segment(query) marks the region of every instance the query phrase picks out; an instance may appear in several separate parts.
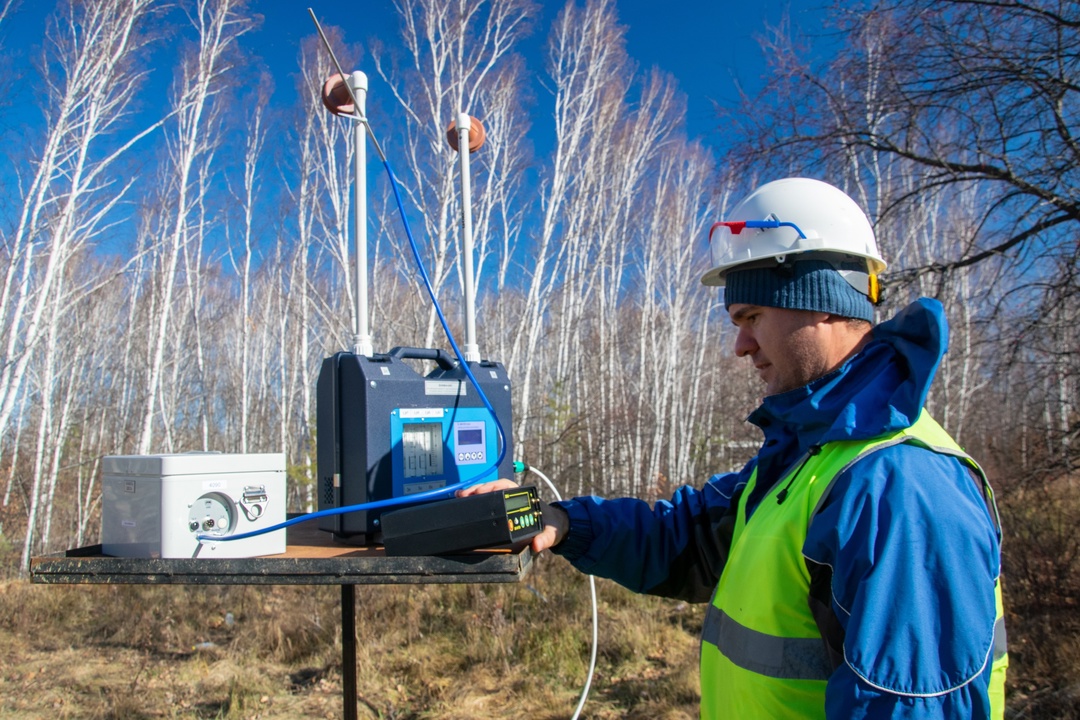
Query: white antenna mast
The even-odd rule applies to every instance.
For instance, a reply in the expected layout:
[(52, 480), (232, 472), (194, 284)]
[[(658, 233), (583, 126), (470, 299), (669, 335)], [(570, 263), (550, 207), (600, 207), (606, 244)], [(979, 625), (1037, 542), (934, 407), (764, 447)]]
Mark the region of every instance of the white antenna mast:
[(354, 353), (368, 357), (374, 355), (369, 324), (368, 290), (367, 188), (366, 177), (366, 97), (368, 85), (368, 78), (363, 72), (354, 71), (350, 78), (351, 89), (356, 101), (356, 116), (365, 120), (354, 122), (355, 170), (355, 198), (354, 233), (356, 248), (356, 279), (354, 305)]
[(355, 163), (354, 168), (354, 226), (356, 274), (354, 300), (353, 349), (355, 354), (370, 357), (374, 354), (369, 323), (368, 288), (367, 227), (366, 143), (365, 132), (370, 135), (377, 153), (385, 160), (382, 151), (370, 130), (366, 115), (367, 75), (359, 71), (346, 75), (313, 11), (310, 7), (309, 11), (321, 38), (338, 72), (326, 80), (322, 92), (322, 101), (329, 111), (336, 115), (354, 120)]
[[(462, 258), (464, 268), (465, 334), (463, 354), (467, 362), (479, 362), (481, 358), (476, 336), (475, 318), (474, 245), (472, 222), (471, 199), (471, 180), (469, 156), (483, 144), (485, 137), (485, 131), (479, 120), (462, 112), (450, 126), (447, 132), (447, 139), (452, 148), (459, 153), (460, 169), (463, 249)], [(467, 148), (469, 152), (462, 152), (460, 148)]]

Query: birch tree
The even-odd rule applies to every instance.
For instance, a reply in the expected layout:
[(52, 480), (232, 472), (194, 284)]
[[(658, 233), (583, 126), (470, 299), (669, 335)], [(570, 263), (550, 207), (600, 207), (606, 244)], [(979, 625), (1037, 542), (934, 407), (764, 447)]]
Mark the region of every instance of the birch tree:
[[(875, 211), (882, 219), (935, 193), (977, 192), (976, 217), (969, 234), (932, 259), (891, 275), (893, 284), (926, 274), (942, 275), (973, 266), (1008, 267), (1006, 279), (1017, 292), (1004, 309), (1043, 310), (1077, 295), (1075, 273), (1057, 273), (1061, 263), (1075, 265), (1080, 252), (1075, 226), (1080, 219), (1080, 144), (1075, 137), (1080, 101), (1079, 7), (1074, 3), (1055, 0), (951, 0), (931, 4), (915, 0), (837, 8), (835, 25), (847, 42), (835, 58), (816, 65), (798, 60), (794, 52), (780, 51), (777, 79), (768, 89), (770, 98), (782, 98), (776, 110), (757, 104), (747, 119), (758, 121), (747, 133), (747, 155), (763, 167), (777, 167), (800, 155), (803, 167), (823, 158), (857, 155), (914, 167), (914, 186), (906, 193), (885, 197)], [(866, 112), (872, 88), (875, 113)]]
[(703, 421), (719, 403), (711, 404), (701, 385), (711, 369), (706, 351), (717, 341), (710, 310), (716, 299), (698, 281), (704, 270), (703, 242), (717, 207), (714, 197), (714, 163), (702, 146), (681, 144), (660, 158), (656, 175), (642, 195), (642, 204), (652, 209), (643, 233), (642, 247), (634, 253), (640, 272), (640, 287), (636, 292), (640, 305), (639, 323), (635, 330), (642, 383), (624, 399), (636, 421), (624, 438), (631, 441), (627, 451), (640, 478), (637, 495), (669, 496), (664, 482), (676, 485), (701, 481), (707, 470), (707, 457), (696, 444), (701, 440)]
[(4, 343), (0, 372), (0, 432), (8, 428), (24, 388), (26, 369), (36, 349), (47, 337), (49, 308), (63, 291), (62, 284), (67, 264), (83, 248), (93, 241), (135, 181), (120, 179), (115, 173), (119, 161), (152, 127), (115, 140), (132, 102), (146, 75), (137, 62), (148, 39), (138, 30), (152, 8), (151, 0), (136, 0), (128, 3), (91, 2), (63, 5), (48, 25), (41, 66), (46, 130), (29, 163), (30, 173), (20, 178), (21, 204), (15, 226), (0, 237), (6, 260), (0, 293), (0, 335)]
[[(554, 357), (546, 352), (541, 358), (538, 349), (549, 320), (557, 278), (562, 278), (571, 250), (562, 238), (576, 238), (574, 222), (566, 222), (564, 211), (571, 212), (583, 161), (591, 139), (605, 82), (615, 77), (625, 61), (622, 45), (616, 33), (613, 9), (609, 3), (593, 2), (583, 10), (570, 3), (560, 12), (549, 38), (548, 63), (554, 89), (555, 148), (550, 167), (546, 170), (541, 191), (542, 218), (532, 253), (532, 270), (525, 294), (523, 332), (515, 338), (510, 357), (528, 359), (518, 376), (521, 393), (515, 437), (526, 438), (533, 415), (534, 396), (560, 389), (559, 370), (552, 372)], [(555, 417), (549, 419), (560, 425), (565, 418), (561, 411), (562, 400), (553, 398)], [(531, 427), (539, 433), (544, 427), (534, 422)]]
[[(324, 331), (323, 349), (353, 347), (351, 329), (358, 327), (357, 316), (355, 264), (353, 260), (354, 209), (353, 184), (355, 156), (353, 119), (332, 116), (321, 103), (320, 94), (324, 82), (335, 70), (320, 40), (312, 36), (302, 46), (298, 84), (297, 124), (301, 197), (297, 197), (301, 239), (309, 237), (315, 242), (316, 261), (310, 266), (314, 274), (326, 278), (327, 285), (309, 296), (315, 320)], [(325, 30), (339, 60), (351, 68), (359, 51), (341, 43), (339, 30), (331, 27)]]
[[(445, 130), (461, 111), (482, 118), (490, 111), (495, 113), (492, 133), (478, 156), (484, 176), (474, 182), (474, 236), (479, 257), (488, 255), (494, 209), (504, 204), (516, 180), (509, 145), (519, 142), (518, 127), (522, 121), (507, 96), (515, 99), (522, 68), (512, 62), (513, 46), (528, 29), (528, 19), (536, 6), (527, 0), (487, 0), (479, 3), (462, 0), (401, 0), (396, 3), (402, 22), (402, 42), (414, 71), (399, 74), (391, 68), (378, 43), (373, 54), (374, 64), (406, 115), (404, 154), (409, 178), (403, 192), (421, 220), (417, 241), (423, 245), (426, 269), (438, 297), (448, 279), (461, 261), (457, 156), (447, 145)], [(422, 343), (430, 348), (435, 341), (435, 313), (429, 308)], [(390, 241), (398, 257), (409, 258), (412, 252), (398, 240)], [(474, 276), (477, 287), (482, 283), (480, 271)], [(458, 272), (459, 287), (463, 293), (463, 275)], [(396, 232), (391, 238), (402, 238), (404, 233)]]
[[(21, 208), (14, 228), (1, 238), (7, 259), (0, 296), (0, 325), (5, 345), (0, 371), (0, 430), (7, 429), (20, 403), (36, 402), (40, 406), (27, 507), (27, 521), (22, 560), (24, 566), (37, 538), (47, 543), (51, 513), (39, 528), (39, 509), (52, 507), (63, 443), (69, 430), (79, 374), (62, 375), (59, 350), (61, 312), (86, 294), (85, 286), (70, 283), (71, 265), (115, 219), (118, 206), (134, 182), (119, 177), (118, 162), (153, 127), (120, 137), (132, 102), (146, 74), (137, 64), (147, 40), (140, 30), (153, 5), (142, 0), (126, 4), (96, 3), (62, 4), (49, 21), (40, 67), (45, 100), (46, 130), (30, 164), (30, 173), (23, 178)], [(43, 362), (34, 384), (28, 384), (27, 369), (40, 351)]]
[[(176, 109), (176, 125), (168, 133), (169, 156), (163, 179), (166, 183), (164, 199), (171, 212), (162, 215), (157, 234), (154, 256), (154, 272), (158, 280), (152, 299), (152, 324), (149, 335), (147, 364), (148, 372), (137, 450), (141, 454), (149, 453), (154, 446), (154, 422), (161, 407), (162, 382), (174, 313), (175, 293), (181, 281), (179, 271), (192, 238), (192, 223), (198, 219), (200, 192), (205, 192), (205, 184), (199, 185), (196, 172), (201, 161), (212, 155), (217, 139), (207, 134), (207, 122), (215, 97), (223, 87), (239, 37), (253, 28), (253, 20), (244, 13), (245, 7), (241, 0), (197, 0), (189, 18), (197, 31), (196, 44), (182, 61), (180, 73), (174, 85), (173, 104)], [(169, 418), (162, 412), (165, 433), (169, 432)]]
[[(545, 373), (540, 390), (552, 393), (547, 402), (557, 411), (548, 420), (558, 427), (576, 416), (596, 420), (576, 422), (573, 436), (564, 436), (564, 449), (574, 448), (574, 465), (584, 471), (578, 491), (597, 484), (592, 458), (605, 457), (617, 477), (630, 478), (628, 460), (611, 437), (625, 419), (618, 407), (626, 372), (618, 318), (631, 247), (640, 240), (640, 224), (649, 211), (636, 200), (670, 131), (679, 121), (669, 82), (654, 74), (637, 88), (636, 108), (631, 110), (634, 70), (626, 54), (613, 3), (594, 0), (581, 7), (568, 3), (557, 20), (550, 41), (550, 67), (555, 90), (556, 146), (539, 242), (538, 273), (530, 286), (527, 306), (537, 319), (544, 315), (545, 284), (558, 277), (559, 288), (551, 306), (551, 330), (556, 333), (551, 354), (541, 353)], [(541, 325), (530, 326), (528, 357), (535, 358)], [(643, 138), (638, 128), (659, 128), (658, 134)], [(583, 340), (591, 351), (579, 351)]]
[[(288, 163), (288, 181), (285, 185), (290, 202), (289, 227), (293, 228), (291, 243), (279, 242), (275, 252), (273, 285), (275, 337), (279, 348), (274, 382), (282, 388), (278, 421), (279, 446), (288, 449), (294, 464), (303, 469), (291, 475), (297, 499), (310, 508), (314, 503), (312, 466), (314, 462), (313, 431), (310, 422), (315, 412), (313, 393), (320, 355), (345, 347), (344, 307), (352, 308), (350, 276), (343, 224), (350, 203), (346, 178), (352, 159), (347, 144), (347, 126), (329, 115), (320, 101), (320, 91), (331, 66), (320, 40), (313, 36), (304, 40), (298, 57), (297, 100)], [(356, 52), (339, 46), (335, 52), (344, 62)], [(331, 41), (339, 45), (339, 33), (333, 28), (326, 29)], [(329, 254), (337, 264), (332, 268), (320, 258)], [(333, 301), (334, 294), (346, 296), (347, 303)], [(340, 280), (320, 282), (319, 274)], [(336, 221), (326, 219), (328, 211)]]
[[(100, 322), (94, 322), (95, 311), (86, 300), (97, 295), (96, 291), (74, 291), (57, 297), (50, 307), (47, 334), (36, 362), (35, 377), (41, 404), (33, 462), (29, 513), (21, 567), (26, 567), (32, 551), (50, 548), (54, 518), (59, 514), (55, 510), (68, 507), (58, 496), (63, 481), (62, 470), (64, 465), (78, 465), (86, 458), (72, 451), (73, 435), (87, 430), (74, 424), (82, 414), (96, 376), (95, 365), (106, 349), (90, 328), (101, 328)], [(68, 268), (67, 283), (79, 289), (85, 284), (96, 285), (91, 267), (103, 269), (100, 264), (92, 261), (83, 253), (80, 257), (84, 264)], [(69, 520), (68, 512), (60, 512), (61, 519)]]
[(237, 259), (230, 246), (230, 258), (240, 284), (240, 298), (237, 334), (239, 347), (236, 355), (239, 364), (236, 373), (240, 398), (239, 407), (239, 437), (238, 452), (248, 453), (248, 434), (251, 388), (254, 383), (250, 366), (253, 347), (252, 275), (255, 256), (255, 221), (257, 200), (261, 187), (259, 179), (267, 130), (265, 122), (266, 102), (272, 89), (268, 77), (264, 77), (251, 95), (248, 106), (252, 108), (243, 134), (245, 143), (243, 160), (241, 186), (234, 194), (238, 201), (241, 215), (238, 232), (241, 250)]

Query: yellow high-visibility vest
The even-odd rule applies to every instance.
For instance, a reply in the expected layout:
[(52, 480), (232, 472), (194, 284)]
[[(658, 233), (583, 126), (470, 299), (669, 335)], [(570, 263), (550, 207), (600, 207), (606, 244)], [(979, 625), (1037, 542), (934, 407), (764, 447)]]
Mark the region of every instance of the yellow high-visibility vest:
[[(821, 634), (809, 607), (810, 575), (802, 554), (809, 524), (833, 479), (854, 462), (877, 449), (908, 442), (963, 459), (979, 474), (986, 494), (991, 492), (983, 471), (926, 412), (907, 430), (865, 441), (826, 442), (817, 454), (808, 456), (763, 498), (748, 522), (745, 506), (756, 482), (756, 470), (740, 497), (730, 553), (706, 616), (701, 649), (701, 717), (772, 720), (780, 718), (825, 718), (825, 688), (832, 669)], [(996, 617), (993, 664), (989, 692), (993, 720), (1004, 718), (1004, 687), (1007, 661), (1000, 579), (995, 581)], [(775, 500), (781, 492), (786, 493), (782, 504)]]

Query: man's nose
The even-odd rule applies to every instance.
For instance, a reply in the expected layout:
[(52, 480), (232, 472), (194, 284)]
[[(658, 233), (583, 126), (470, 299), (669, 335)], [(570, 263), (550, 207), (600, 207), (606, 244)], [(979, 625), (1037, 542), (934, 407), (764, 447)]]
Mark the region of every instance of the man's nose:
[(735, 341), (735, 353), (737, 357), (742, 357), (753, 354), (758, 348), (756, 341), (751, 333), (744, 328), (740, 328)]

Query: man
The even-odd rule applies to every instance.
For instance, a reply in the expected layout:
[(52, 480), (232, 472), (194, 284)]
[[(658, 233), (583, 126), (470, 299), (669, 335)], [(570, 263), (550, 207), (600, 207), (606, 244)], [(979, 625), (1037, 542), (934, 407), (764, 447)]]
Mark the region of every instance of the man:
[[(765, 435), (760, 451), (741, 471), (712, 477), (701, 490), (687, 487), (652, 507), (637, 499), (578, 498), (551, 506), (545, 531), (533, 540), (534, 551), (550, 547), (584, 572), (613, 579), (635, 591), (711, 603), (704, 623), (701, 656), (702, 717), (713, 718), (1003, 718), (1006, 657), (998, 577), (1000, 534), (991, 492), (980, 469), (922, 408), (948, 340), (942, 306), (923, 298), (876, 327), (871, 325), (879, 272), (885, 268), (867, 217), (845, 193), (821, 181), (793, 177), (763, 185), (741, 202), (710, 234), (713, 266), (702, 282), (725, 287), (725, 307), (738, 330), (734, 353), (752, 361), (766, 387), (763, 403), (748, 417)], [(505, 480), (464, 490), (467, 495), (505, 485)]]

